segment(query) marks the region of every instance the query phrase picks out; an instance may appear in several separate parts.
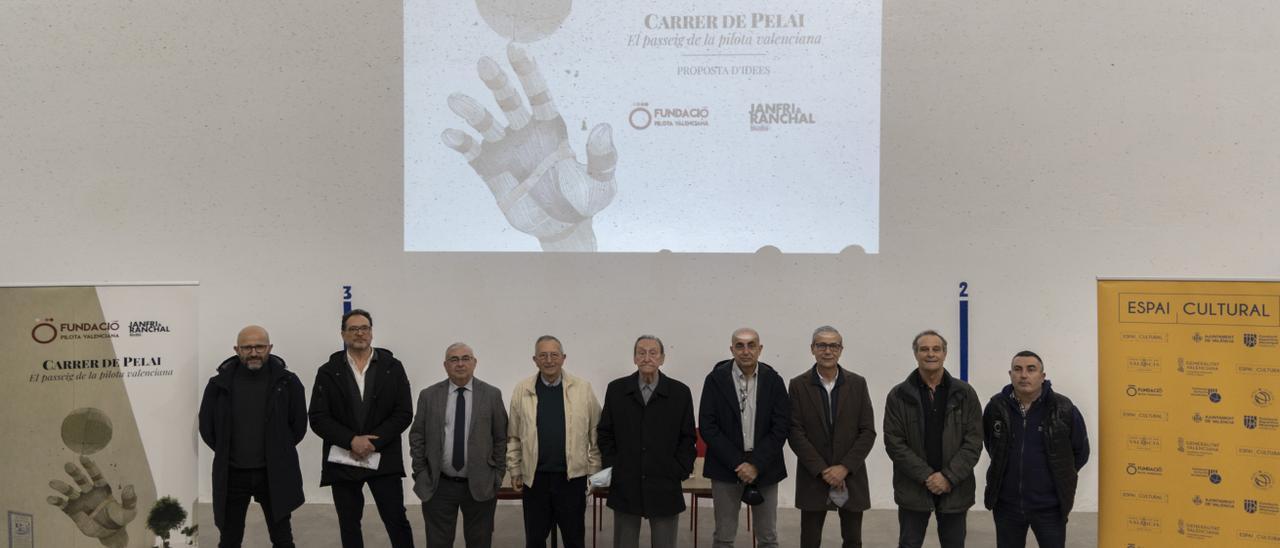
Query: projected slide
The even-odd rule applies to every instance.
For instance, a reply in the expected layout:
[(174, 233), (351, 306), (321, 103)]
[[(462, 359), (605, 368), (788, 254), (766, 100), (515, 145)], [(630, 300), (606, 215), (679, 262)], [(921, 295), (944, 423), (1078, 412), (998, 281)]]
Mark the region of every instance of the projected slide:
[(405, 6), (404, 126), (406, 251), (753, 252), (770, 245), (786, 253), (836, 253), (852, 245), (877, 254), (879, 238), (881, 0), (776, 0), (748, 3), (723, 0), (706, 2), (523, 0), (407, 0)]

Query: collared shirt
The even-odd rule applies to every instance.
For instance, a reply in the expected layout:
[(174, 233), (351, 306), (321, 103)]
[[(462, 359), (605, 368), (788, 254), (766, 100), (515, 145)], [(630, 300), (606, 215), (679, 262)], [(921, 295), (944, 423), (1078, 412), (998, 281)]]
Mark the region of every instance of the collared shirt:
[[(474, 379), (470, 379), (464, 387), (459, 387), (451, 381), (448, 382), (449, 391), (445, 411), (445, 423), (443, 435), (443, 472), (450, 476), (465, 477), (467, 472), (466, 461), (465, 457), (469, 440), (469, 432), (473, 416), (474, 388)], [(464, 430), (464, 466), (460, 470), (455, 470), (452, 465), (453, 445), (457, 399), (458, 391), (465, 389), (465, 419), (468, 424), (461, 426)]]
[(346, 358), (349, 366), (355, 378), (358, 390), (357, 391), (362, 401), (365, 393), (365, 375), (369, 370), (374, 360), (376, 350), (371, 350), (368, 361), (363, 371), (357, 369), (356, 362), (350, 352), (346, 352)]
[(731, 368), (738, 397), (742, 424), (744, 451), (750, 452), (754, 450), (754, 430), (758, 395), (757, 391), (759, 371), (759, 365), (750, 377), (745, 376), (736, 360)]
[(643, 379), (643, 377), (638, 377), (640, 390), (643, 402), (647, 405), (650, 398), (655, 391), (661, 376), (655, 375), (654, 382), (646, 384)]
[(819, 371), (818, 365), (816, 363), (811, 370), (817, 384), (821, 385), (824, 389), (824, 402), (827, 406), (824, 410), (824, 419), (828, 432), (832, 432), (834, 428), (834, 424), (838, 411), (838, 395), (834, 392), (842, 384), (840, 371), (838, 363), (836, 373), (831, 381), (827, 381)]
[(544, 386), (551, 387), (556, 387), (561, 385), (563, 381), (564, 377), (563, 373), (553, 382), (548, 382), (540, 373), (538, 376), (539, 379)]
[(836, 375), (829, 381), (819, 373), (814, 371), (823, 387), (826, 391), (828, 396), (829, 407), (828, 411), (833, 417), (835, 408), (835, 400), (833, 396), (833, 392), (840, 375)]

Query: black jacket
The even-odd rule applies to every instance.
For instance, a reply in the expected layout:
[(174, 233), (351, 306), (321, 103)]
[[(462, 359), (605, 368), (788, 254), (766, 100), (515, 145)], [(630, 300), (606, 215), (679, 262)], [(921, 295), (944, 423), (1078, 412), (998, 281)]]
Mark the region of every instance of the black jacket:
[[(413, 410), (409, 383), (404, 367), (389, 349), (376, 348), (366, 375), (374, 374), (372, 394), (368, 399), (364, 424), (357, 424), (354, 401), (356, 397), (354, 376), (346, 359), (346, 350), (333, 353), (327, 362), (318, 368), (309, 408), (311, 428), (323, 441), (322, 456), (321, 487), (336, 481), (362, 480), (371, 477), (387, 475), (405, 476), (402, 453), (401, 435), (409, 426), (412, 420)], [(372, 443), (381, 456), (378, 470), (372, 470), (329, 462), (327, 458), (331, 446), (335, 445), (348, 450), (354, 436), (368, 434), (379, 436)]]
[(647, 406), (642, 402), (638, 372), (611, 382), (607, 388), (601, 415), (597, 428), (597, 440), (604, 466), (613, 468), (608, 500), (608, 507), (625, 513), (647, 517), (661, 517), (679, 514), (686, 509), (680, 483), (691, 475), (696, 454), (696, 435), (691, 391), (686, 385), (661, 373), (659, 382)]
[[(268, 489), (271, 505), (271, 514), (278, 519), (286, 517), (304, 502), (301, 474), (296, 446), (305, 436), (307, 425), (304, 388), (297, 376), (288, 370), (283, 360), (274, 355), (269, 355), (265, 368), (268, 375), (268, 396), (265, 451)], [(214, 452), (212, 471), (213, 509), (216, 526), (223, 527), (229, 470), (232, 425), (231, 392), (234, 373), (241, 363), (238, 357), (232, 356), (219, 365), (217, 374), (208, 381), (199, 408), (199, 428), (202, 439)]]
[[(699, 432), (708, 449), (702, 475), (709, 479), (728, 482), (738, 482), (735, 467), (744, 462), (743, 425), (736, 382), (733, 376), (734, 359), (718, 362), (705, 379), (699, 406)], [(769, 365), (759, 362), (756, 373), (756, 409), (754, 429), (754, 448), (749, 462), (760, 472), (755, 484), (763, 486), (776, 484), (788, 476), (783, 455), (783, 448), (789, 435), (791, 424), (790, 400), (781, 376)]]
[(1010, 384), (990, 399), (984, 411), (984, 443), (991, 458), (983, 505), (992, 510), (999, 504), (1012, 504), (1024, 510), (1048, 510), (1057, 508), (1065, 521), (1072, 508), (1078, 480), (1078, 471), (1088, 460), (1090, 452), (1084, 419), (1069, 398), (1053, 392), (1050, 381), (1045, 380), (1041, 395), (1023, 416)]

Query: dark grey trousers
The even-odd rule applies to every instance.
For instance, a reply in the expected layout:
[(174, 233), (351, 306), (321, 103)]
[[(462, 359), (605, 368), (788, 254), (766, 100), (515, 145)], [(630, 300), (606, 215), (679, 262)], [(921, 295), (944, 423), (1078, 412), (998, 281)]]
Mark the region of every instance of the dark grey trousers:
[(457, 516), (460, 510), (463, 518), (463, 531), (466, 547), (471, 548), (491, 548), (497, 498), (484, 501), (475, 501), (472, 497), (467, 483), (446, 480), (442, 478), (430, 500), (423, 502), (422, 510), (426, 526), (427, 548), (452, 548), (456, 532)]

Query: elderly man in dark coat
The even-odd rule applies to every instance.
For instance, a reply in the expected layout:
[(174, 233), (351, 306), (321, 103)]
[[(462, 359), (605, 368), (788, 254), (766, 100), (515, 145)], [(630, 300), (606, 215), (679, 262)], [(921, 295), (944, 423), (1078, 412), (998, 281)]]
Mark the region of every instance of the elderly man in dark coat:
[(797, 456), (796, 505), (801, 511), (801, 548), (820, 546), (823, 524), (830, 509), (839, 513), (844, 548), (862, 547), (861, 533), (863, 512), (871, 507), (865, 462), (875, 439), (874, 414), (865, 378), (838, 365), (842, 350), (842, 337), (834, 327), (822, 326), (813, 333), (811, 344), (815, 365), (789, 382), (792, 411), (791, 447)]
[(614, 548), (638, 548), (641, 517), (650, 521), (651, 545), (655, 548), (670, 548), (678, 545), (678, 515), (686, 509), (680, 483), (691, 475), (696, 454), (696, 435), (691, 391), (686, 385), (657, 371), (665, 360), (664, 347), (657, 337), (643, 334), (635, 343), (633, 350), (637, 373), (612, 381), (607, 388), (600, 420), (597, 429), (597, 440), (604, 466), (612, 468), (608, 506), (614, 510)]
[(260, 326), (248, 326), (239, 332), (234, 355), (223, 362), (205, 388), (199, 411), (199, 428), (202, 439), (214, 452), (212, 485), (214, 521), (220, 532), (219, 548), (240, 547), (243, 538), (246, 514), (251, 499), (256, 499), (264, 512), (270, 540), (275, 548), (293, 548), (290, 513), (304, 502), (304, 496), (296, 446), (305, 435), (307, 428), (304, 388), (297, 376), (286, 369), (285, 362), (273, 354), (267, 331)]

